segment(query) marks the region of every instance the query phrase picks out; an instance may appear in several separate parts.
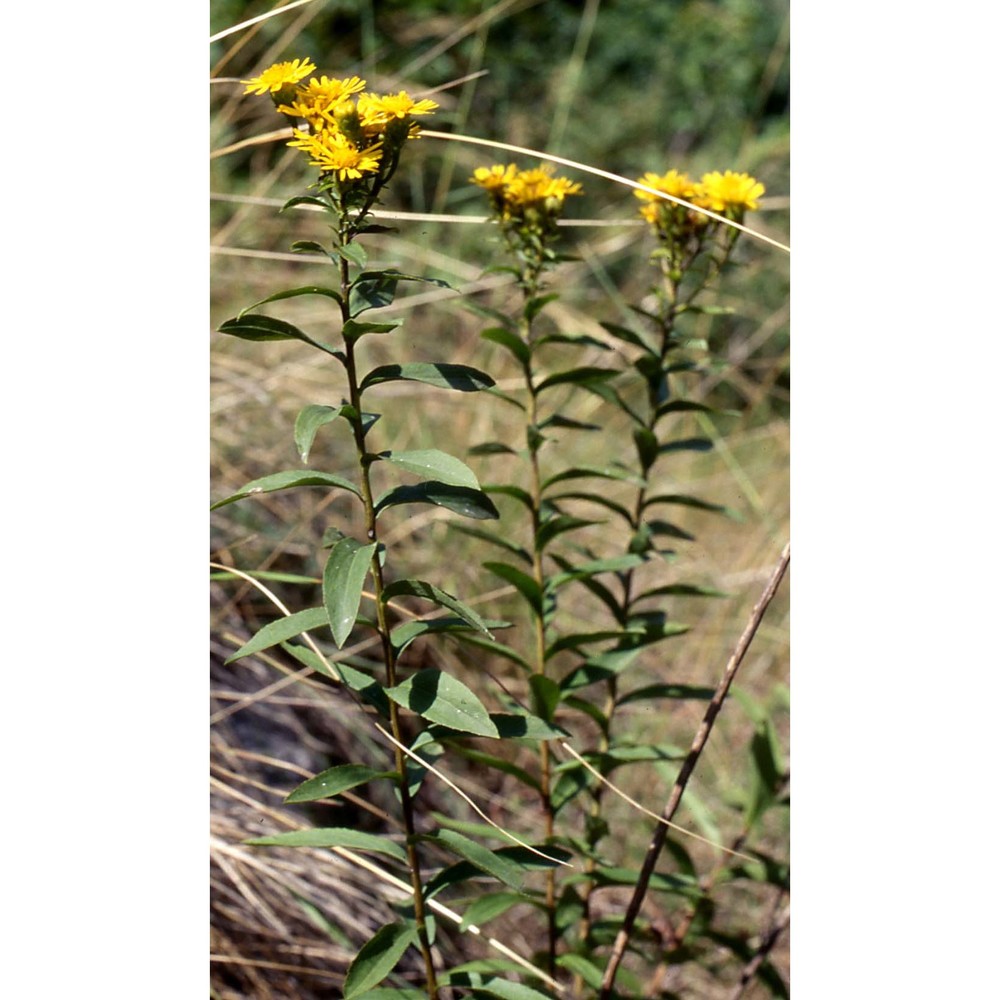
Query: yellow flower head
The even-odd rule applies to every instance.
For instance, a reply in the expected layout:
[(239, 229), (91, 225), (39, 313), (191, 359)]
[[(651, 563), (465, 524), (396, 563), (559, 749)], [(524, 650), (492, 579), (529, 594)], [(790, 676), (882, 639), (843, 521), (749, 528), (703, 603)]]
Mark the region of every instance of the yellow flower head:
[(508, 208), (546, 208), (552, 211), (560, 210), (566, 196), (570, 194), (578, 194), (582, 192), (582, 186), (563, 177), (553, 178), (552, 174), (554, 169), (549, 163), (541, 167), (517, 173), (506, 185), (505, 198)]
[[(648, 172), (638, 179), (639, 183), (669, 195), (690, 201), (695, 192), (695, 187), (687, 174), (671, 169), (663, 176)], [(649, 192), (633, 189), (633, 194), (641, 200), (661, 203), (665, 200), (658, 198)]]
[(273, 94), (297, 83), (316, 70), (316, 66), (307, 58), (303, 60), (297, 59), (290, 62), (277, 63), (268, 68), (259, 76), (250, 80), (240, 81), (247, 86), (243, 94), (252, 94), (262, 95), (269, 92)]
[(501, 192), (517, 173), (517, 167), (513, 164), (505, 165), (494, 165), (490, 167), (480, 167), (475, 169), (474, 174), (470, 179), (474, 183), (484, 188), (489, 192)]
[(310, 157), (310, 165), (317, 167), (324, 173), (335, 173), (340, 181), (359, 179), (366, 173), (377, 173), (380, 166), (382, 151), (380, 143), (360, 150), (338, 131), (325, 129), (313, 134), (308, 134), (295, 129), (294, 134), (295, 138), (287, 145), (304, 150)]
[(351, 96), (363, 90), (366, 82), (355, 76), (342, 80), (322, 76), (319, 80), (311, 79), (305, 85), (297, 87), (294, 100), (287, 104), (279, 104), (277, 108), (279, 112), (302, 118), (317, 126), (323, 122), (333, 122), (338, 108), (350, 102)]
[(405, 90), (398, 93), (381, 96), (370, 94), (361, 94), (358, 99), (358, 110), (363, 128), (385, 125), (394, 120), (401, 120), (410, 116), (430, 114), (440, 105), (430, 100), (414, 101)]
[(739, 214), (746, 210), (755, 210), (759, 207), (757, 200), (765, 193), (765, 186), (746, 173), (738, 174), (728, 170), (723, 174), (717, 171), (705, 174), (700, 183), (695, 186), (694, 203), (719, 213), (729, 210)]

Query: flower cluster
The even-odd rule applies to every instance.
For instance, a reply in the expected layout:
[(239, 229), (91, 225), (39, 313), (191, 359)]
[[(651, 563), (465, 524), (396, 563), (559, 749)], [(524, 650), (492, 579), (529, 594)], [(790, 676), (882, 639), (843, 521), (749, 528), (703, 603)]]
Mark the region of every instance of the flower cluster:
[[(738, 174), (728, 170), (724, 174), (717, 171), (704, 174), (699, 182), (693, 182), (687, 174), (673, 169), (662, 175), (647, 172), (637, 181), (645, 186), (740, 222), (746, 211), (758, 209), (758, 200), (766, 189), (756, 179), (745, 173)], [(635, 197), (648, 203), (639, 210), (643, 218), (658, 229), (688, 229), (706, 226), (710, 221), (708, 217), (646, 191), (634, 190)]]
[(564, 177), (554, 177), (551, 165), (521, 171), (513, 164), (497, 165), (477, 168), (470, 180), (485, 190), (494, 219), (500, 224), (507, 246), (522, 263), (520, 282), (524, 288), (537, 287), (537, 281), (543, 270), (559, 259), (551, 246), (556, 236), (558, 219), (561, 215), (566, 197), (582, 193), (581, 185)]
[(566, 196), (579, 194), (583, 191), (580, 184), (563, 177), (552, 177), (553, 169), (548, 163), (531, 170), (521, 171), (513, 164), (477, 168), (470, 180), (487, 191), (493, 211), (503, 223), (514, 223), (554, 221), (561, 214)]
[(746, 212), (758, 209), (758, 200), (764, 192), (765, 187), (749, 174), (729, 171), (705, 173), (697, 183), (685, 173), (672, 169), (660, 176), (649, 171), (637, 180), (642, 185), (688, 203), (684, 204), (658, 197), (651, 192), (634, 189), (635, 196), (645, 203), (640, 209), (640, 214), (653, 228), (660, 246), (658, 255), (664, 258), (666, 269), (676, 280), (716, 243), (720, 249), (725, 260), (735, 244), (739, 231), (697, 210), (702, 208), (737, 222), (742, 222)]
[(365, 92), (366, 82), (355, 76), (343, 79), (311, 76), (316, 68), (309, 59), (274, 64), (253, 80), (242, 81), (246, 86), (244, 93), (269, 94), (279, 112), (305, 126), (293, 128), (293, 139), (287, 144), (306, 153), (310, 164), (320, 170), (322, 178), (342, 189), (358, 181), (369, 179), (384, 183), (395, 168), (401, 147), (408, 139), (418, 137), (421, 129), (412, 118), (432, 113), (439, 105), (429, 100), (415, 100), (405, 91), (383, 96)]

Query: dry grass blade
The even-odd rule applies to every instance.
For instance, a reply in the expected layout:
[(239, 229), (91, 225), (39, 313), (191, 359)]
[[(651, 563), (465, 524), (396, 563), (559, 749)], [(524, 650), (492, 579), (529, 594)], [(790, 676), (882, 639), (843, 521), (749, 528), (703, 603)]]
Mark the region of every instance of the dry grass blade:
[(496, 823), (459, 787), (438, 769), (406, 747), (380, 726), (376, 724), (378, 731), (405, 754), (444, 782), (458, 794), (474, 809), (476, 813), (505, 837), (534, 854), (549, 861), (571, 868), (576, 867), (569, 863), (548, 855), (526, 843)]
[(279, 14), (313, 1), (314, 0), (293, 0), (293, 2), (267, 12), (223, 30), (210, 37), (208, 42), (213, 43), (233, 34)]
[(605, 786), (637, 810), (669, 828), (679, 833), (717, 849), (725, 853), (754, 863), (757, 859), (728, 848), (723, 845), (703, 837), (685, 828), (673, 823), (643, 806), (638, 802), (600, 773), (566, 742), (562, 741), (557, 744), (580, 763)]

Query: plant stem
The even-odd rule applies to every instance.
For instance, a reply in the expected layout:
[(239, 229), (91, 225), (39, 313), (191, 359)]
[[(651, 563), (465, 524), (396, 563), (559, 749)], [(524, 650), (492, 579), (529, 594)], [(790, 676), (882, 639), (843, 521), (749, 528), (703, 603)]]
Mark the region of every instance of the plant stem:
[[(365, 516), (365, 530), (368, 540), (377, 544), (371, 562), (376, 612), (377, 630), (381, 641), (388, 687), (397, 685), (395, 650), (392, 644), (383, 598), (384, 581), (378, 548), (377, 523), (370, 477), (371, 455), (367, 452), (355, 353), (355, 341), (349, 338), (345, 342), (345, 362), (349, 391), (349, 400), (357, 415), (351, 423), (361, 477), (361, 492)], [(416, 845), (416, 832), (413, 800), (410, 795), (405, 756), (399, 746), (394, 745), (395, 763), (406, 837), (406, 851), (413, 895), (414, 915), (419, 946), (424, 960), (427, 992), (430, 1000), (438, 1000), (439, 994), (428, 933), (420, 863)], [(342, 301), (341, 308), (343, 322), (350, 319), (349, 304), (350, 282), (348, 261), (341, 259), (339, 265)], [(404, 742), (397, 703), (389, 700), (390, 728), (394, 739), (399, 743)], [(343, 246), (349, 239), (349, 224), (345, 213), (342, 217), (340, 236)]]

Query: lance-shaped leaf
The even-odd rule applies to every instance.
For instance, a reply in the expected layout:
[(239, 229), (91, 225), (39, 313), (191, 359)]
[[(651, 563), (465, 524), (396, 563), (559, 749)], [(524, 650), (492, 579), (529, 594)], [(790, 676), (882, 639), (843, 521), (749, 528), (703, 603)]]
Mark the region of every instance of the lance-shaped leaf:
[(429, 721), (439, 723), (453, 729), (486, 737), (499, 738), (499, 733), (482, 703), (468, 687), (455, 678), (436, 669), (427, 668), (418, 671), (401, 684), (385, 690), (386, 695), (397, 703)]
[[(548, 857), (543, 857), (523, 847), (508, 847), (497, 849), (496, 855), (513, 861), (523, 868), (529, 870), (542, 870), (556, 867), (560, 861), (567, 862), (573, 857), (569, 852), (561, 848), (548, 845), (537, 845), (535, 849), (541, 851)], [(438, 872), (425, 886), (426, 897), (431, 898), (445, 888), (479, 876), (481, 870), (469, 861), (462, 861)], [(551, 858), (560, 860), (547, 860)]]
[(478, 538), (488, 543), (502, 548), (521, 559), (528, 565), (532, 565), (532, 559), (526, 550), (507, 538), (493, 532), (461, 524), (456, 522), (451, 528), (469, 536)]
[[(318, 295), (330, 298), (339, 303), (343, 301), (340, 293), (334, 289), (322, 286), (308, 285), (282, 291), (270, 295), (244, 308), (238, 315), (237, 319), (241, 319), (261, 305), (290, 298), (308, 295)], [(270, 319), (265, 316), (257, 319)]]
[(415, 579), (400, 579), (385, 587), (382, 593), (383, 602), (398, 596), (415, 596), (431, 601), (454, 612), (472, 627), (484, 633), (491, 638), (493, 637), (484, 620), (471, 608), (450, 594), (427, 582)]
[(701, 437), (693, 437), (667, 442), (659, 447), (659, 453), (663, 454), (681, 451), (686, 451), (705, 452), (711, 450), (713, 446), (713, 442), (709, 439)]
[(388, 333), (400, 326), (399, 322), (379, 323), (359, 322), (353, 319), (349, 319), (343, 324), (342, 335), (346, 341), (356, 341), (365, 334), (381, 334)]
[(536, 395), (555, 386), (567, 384), (589, 384), (606, 380), (620, 374), (618, 370), (592, 366), (583, 366), (554, 374), (542, 380), (535, 388)]
[(399, 281), (411, 281), (431, 284), (445, 288), (451, 287), (446, 281), (415, 275), (405, 274), (394, 269), (364, 271), (355, 279), (350, 290), (349, 309), (352, 316), (356, 316), (362, 312), (372, 308), (380, 308), (391, 304), (394, 300)]
[[(381, 687), (374, 678), (342, 661), (332, 660), (331, 667), (309, 647), (283, 643), (282, 648), (301, 663), (321, 674), (339, 681), (358, 693), (361, 697), (375, 708), (384, 719), (390, 716), (389, 703)], [(323, 607), (324, 624), (328, 624), (327, 612)]]
[(600, 478), (628, 482), (635, 485), (645, 485), (645, 479), (628, 470), (617, 466), (600, 467), (579, 466), (566, 469), (547, 478), (542, 485), (543, 492), (556, 483), (577, 478)]
[(416, 381), (443, 388), (449, 388), (464, 392), (479, 391), (494, 386), (494, 380), (487, 374), (470, 366), (440, 362), (436, 363), (417, 362), (379, 366), (368, 373), (361, 382), (360, 389), (364, 390), (373, 385), (387, 382), (403, 380)]
[(249, 482), (236, 493), (212, 505), (210, 509), (214, 510), (248, 496), (304, 486), (324, 486), (344, 489), (360, 497), (360, 491), (353, 483), (337, 475), (313, 470), (285, 470)]
[(483, 330), (480, 334), (481, 338), (497, 344), (505, 348), (523, 365), (527, 364), (531, 357), (531, 349), (516, 331), (510, 329), (493, 327)]
[[(470, 926), (481, 927), (517, 904), (528, 902), (521, 893), (500, 892), (478, 895), (463, 912), (460, 931), (466, 931)], [(538, 994), (543, 997), (546, 995)]]
[(540, 781), (522, 768), (503, 758), (464, 746), (455, 745), (455, 751), (470, 762), (511, 775), (515, 779), (537, 791), (541, 791)]
[(367, 267), (368, 257), (367, 253), (362, 244), (355, 242), (351, 242), (334, 248), (336, 253), (342, 258), (352, 264), (361, 269)]
[(320, 427), (336, 419), (343, 410), (342, 406), (335, 407), (323, 405), (313, 404), (302, 409), (297, 416), (294, 428), (294, 437), (296, 448), (303, 462), (307, 461), (310, 450), (316, 434)]
[(316, 801), (334, 797), (342, 792), (377, 779), (398, 777), (394, 771), (380, 771), (367, 766), (354, 764), (344, 764), (327, 769), (302, 783), (286, 796), (285, 803), (294, 803)]
[(405, 863), (407, 859), (406, 853), (400, 845), (384, 837), (346, 828), (312, 828), (310, 829), (296, 830), (248, 840), (243, 842), (255, 846), (339, 847), (381, 853)]
[(219, 332), (256, 342), (290, 340), (299, 340), (334, 356), (342, 357), (342, 353), (312, 339), (297, 327), (285, 321), (261, 314), (247, 314), (224, 321), (219, 328)]
[(709, 687), (702, 687), (684, 684), (660, 683), (642, 687), (626, 694), (618, 699), (617, 704), (622, 705), (642, 700), (677, 699), (710, 700), (714, 693), (714, 689)]
[(618, 324), (607, 322), (601, 322), (601, 326), (611, 334), (617, 338), (638, 347), (649, 354), (656, 354), (647, 342), (644, 336), (638, 332)]
[(524, 869), (509, 859), (484, 847), (454, 830), (442, 830), (435, 836), (428, 839), (439, 843), (449, 850), (470, 862), (478, 868), (514, 889), (520, 891), (524, 882)]
[(708, 502), (693, 496), (682, 494), (659, 494), (648, 498), (643, 506), (647, 508), (657, 504), (669, 504), (687, 506), (697, 509), (718, 513), (737, 521), (743, 520), (740, 512), (732, 508)]
[(416, 941), (416, 930), (414, 925), (408, 922), (395, 922), (382, 927), (360, 950), (351, 963), (343, 984), (343, 1000), (356, 1000), (387, 977), (409, 946)]
[(227, 664), (244, 657), (279, 644), (305, 631), (328, 625), (326, 608), (314, 608), (301, 611), (268, 624), (259, 630), (253, 637), (226, 660)]
[(291, 198), (279, 209), (279, 213), (300, 205), (307, 205), (312, 207), (321, 209), (332, 214), (335, 210), (332, 204), (328, 201), (315, 196), (305, 195), (299, 195)]
[(560, 514), (547, 519), (540, 527), (536, 535), (535, 542), (537, 551), (543, 551), (557, 536), (582, 527), (602, 523), (598, 521)]
[[(390, 638), (398, 656), (413, 641), (423, 635), (445, 633), (463, 633), (474, 628), (464, 618), (448, 616), (408, 621), (394, 628), (390, 634)], [(509, 627), (509, 623), (502, 621), (486, 620), (485, 625), (490, 629)]]
[(509, 564), (500, 562), (484, 562), (483, 567), (513, 585), (522, 595), (536, 614), (541, 616), (543, 612), (542, 589), (535, 579), (523, 571)]
[(410, 472), (415, 473), (445, 484), (476, 490), (480, 490), (480, 485), (473, 471), (460, 460), (438, 449), (423, 449), (409, 451), (383, 452), (378, 457)]
[(350, 537), (344, 537), (331, 550), (324, 570), (323, 585), (323, 597), (334, 639), (338, 648), (342, 648), (352, 630), (358, 614), (363, 586), (377, 543), (362, 544)]
[(499, 519), (499, 513), (484, 491), (432, 481), (396, 487), (381, 496), (374, 507), (377, 515), (387, 507), (413, 503), (426, 503), (441, 506), (463, 516), (475, 519)]

